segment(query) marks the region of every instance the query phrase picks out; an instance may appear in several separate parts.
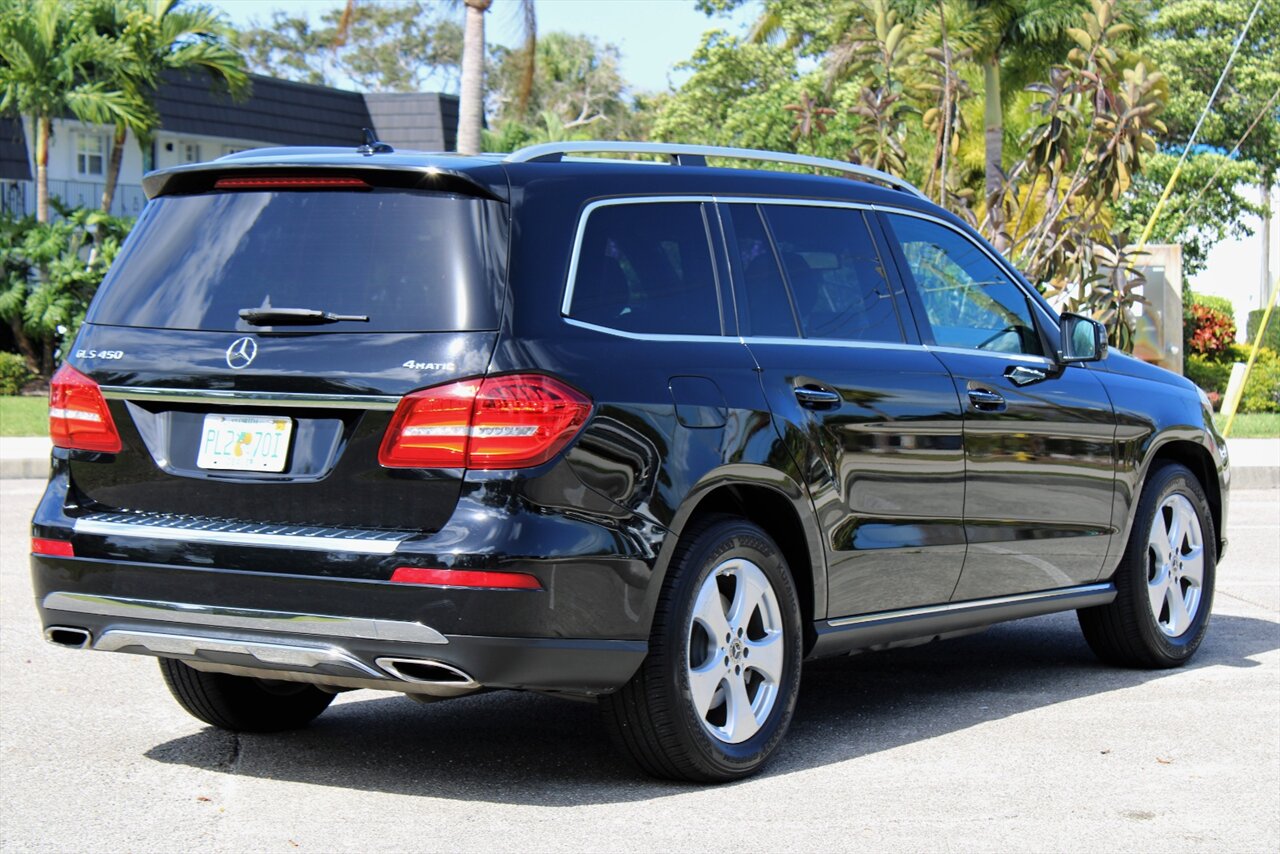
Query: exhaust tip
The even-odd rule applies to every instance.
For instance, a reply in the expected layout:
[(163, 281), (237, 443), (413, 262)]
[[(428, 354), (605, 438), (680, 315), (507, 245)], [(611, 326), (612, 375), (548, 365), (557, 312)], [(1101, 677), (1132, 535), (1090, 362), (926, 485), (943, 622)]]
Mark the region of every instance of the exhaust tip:
[(444, 686), (461, 689), (473, 689), (481, 687), (470, 675), (456, 667), (434, 660), (387, 658), (377, 658), (376, 663), (393, 676), (403, 681), (421, 684)]
[(92, 640), (91, 632), (80, 628), (59, 626), (51, 626), (45, 630), (44, 635), (46, 640), (52, 644), (71, 649), (83, 649), (89, 646)]

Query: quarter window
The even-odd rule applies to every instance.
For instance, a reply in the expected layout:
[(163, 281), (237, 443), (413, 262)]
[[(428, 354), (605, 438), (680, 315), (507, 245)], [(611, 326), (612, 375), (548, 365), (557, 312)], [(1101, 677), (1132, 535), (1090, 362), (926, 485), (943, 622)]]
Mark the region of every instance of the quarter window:
[(945, 346), (1005, 353), (1044, 355), (1043, 346), (1037, 333), (1027, 296), (1017, 284), (1002, 271), (990, 257), (970, 239), (949, 228), (917, 217), (887, 213), (887, 218), (900, 244), (937, 344)]
[(887, 275), (864, 216), (860, 210), (768, 204), (763, 208), (784, 267), (803, 334), (809, 338), (864, 341), (903, 342), (903, 333)]
[(633, 203), (600, 206), (589, 214), (578, 255), (569, 316), (585, 322), (637, 333), (721, 335), (721, 318), (707, 225), (700, 203)]

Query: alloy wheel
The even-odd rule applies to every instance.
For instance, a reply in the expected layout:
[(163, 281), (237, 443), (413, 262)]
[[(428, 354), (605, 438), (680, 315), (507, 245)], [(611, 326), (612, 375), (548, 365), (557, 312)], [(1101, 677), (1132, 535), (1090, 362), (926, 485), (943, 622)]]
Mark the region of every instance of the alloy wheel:
[(1195, 620), (1202, 600), (1204, 577), (1204, 549), (1202, 528), (1194, 508), (1189, 499), (1180, 494), (1172, 494), (1163, 501), (1153, 519), (1148, 544), (1148, 595), (1151, 611), (1161, 632), (1168, 637), (1175, 638), (1185, 633)]

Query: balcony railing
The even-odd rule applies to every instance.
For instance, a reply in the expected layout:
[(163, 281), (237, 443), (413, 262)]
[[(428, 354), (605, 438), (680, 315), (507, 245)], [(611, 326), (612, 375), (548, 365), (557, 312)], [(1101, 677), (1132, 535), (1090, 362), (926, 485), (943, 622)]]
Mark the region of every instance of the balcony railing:
[[(89, 181), (49, 180), (49, 194), (52, 199), (57, 197), (65, 206), (96, 208), (100, 206), (104, 183)], [(16, 181), (6, 180), (0, 183), (0, 206), (5, 212), (20, 216), (36, 212), (36, 187), (34, 181)], [(141, 186), (121, 183), (117, 185), (113, 200), (111, 214), (118, 216), (135, 217), (140, 213), (147, 200)]]

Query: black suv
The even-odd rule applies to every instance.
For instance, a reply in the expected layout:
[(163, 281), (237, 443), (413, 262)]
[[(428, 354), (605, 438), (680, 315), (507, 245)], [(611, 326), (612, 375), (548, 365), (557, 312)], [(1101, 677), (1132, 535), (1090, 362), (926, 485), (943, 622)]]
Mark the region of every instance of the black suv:
[[(1204, 398), (1188, 380), (1108, 349), (1096, 321), (1058, 313), (973, 230), (897, 178), (853, 165), (786, 154), (662, 144), (556, 143), (488, 157), (389, 152), (384, 146), (258, 150), (148, 175), (146, 207), (51, 387), (52, 477), (33, 519), (33, 584), (47, 639), (60, 646), (156, 655), (172, 694), (196, 718), (225, 729), (263, 732), (305, 725), (341, 691), (368, 687), (435, 699), (502, 687), (597, 699), (620, 743), (650, 774), (707, 782), (755, 772), (779, 745), (795, 709), (802, 660), (941, 638), (1011, 619), (1075, 609), (1088, 642), (1104, 661), (1139, 667), (1172, 667), (1188, 661), (1206, 633), (1227, 505), (1227, 453)], [(707, 157), (791, 164), (837, 176), (708, 166)]]

